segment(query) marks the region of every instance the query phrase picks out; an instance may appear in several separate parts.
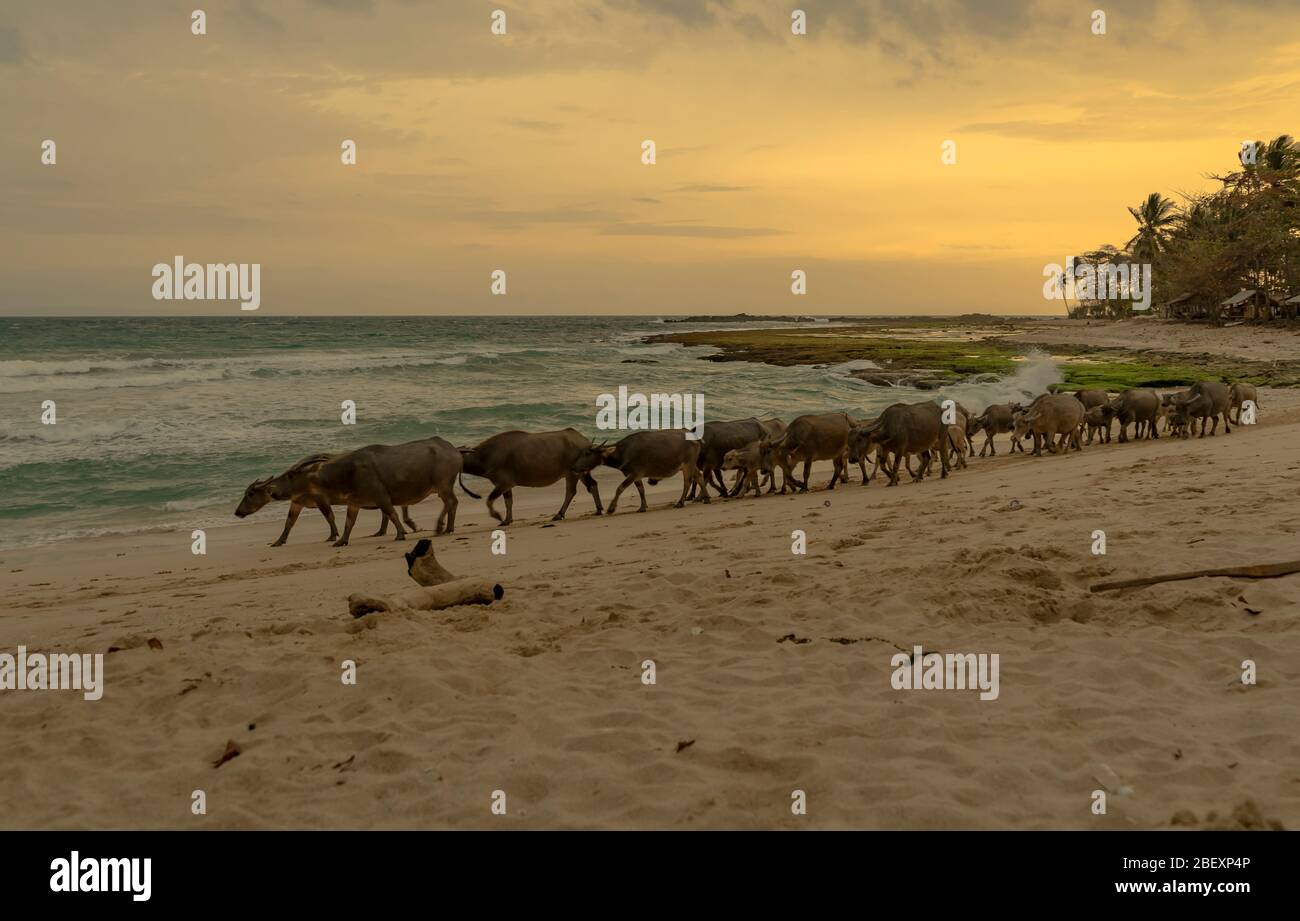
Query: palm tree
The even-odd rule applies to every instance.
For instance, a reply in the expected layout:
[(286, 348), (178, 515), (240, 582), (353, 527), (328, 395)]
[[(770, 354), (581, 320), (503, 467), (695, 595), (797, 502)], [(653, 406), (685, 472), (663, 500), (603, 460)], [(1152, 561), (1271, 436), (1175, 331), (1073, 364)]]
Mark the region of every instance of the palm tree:
[(1131, 207), (1127, 209), (1139, 225), (1139, 231), (1127, 242), (1126, 247), (1140, 262), (1151, 262), (1163, 250), (1171, 228), (1178, 222), (1177, 205), (1171, 200), (1154, 191), (1137, 208)]
[(1259, 157), (1260, 161), (1267, 169), (1279, 172), (1295, 172), (1297, 167), (1300, 163), (1300, 148), (1297, 148), (1295, 141), (1290, 135), (1282, 134), (1261, 148), (1263, 155)]
[(1074, 278), (1074, 265), (1080, 258), (1076, 256), (1066, 259), (1066, 265), (1058, 279), (1061, 289), (1063, 303), (1068, 317), (1073, 318), (1076, 314), (1071, 311), (1068, 298), (1069, 292), (1069, 288)]

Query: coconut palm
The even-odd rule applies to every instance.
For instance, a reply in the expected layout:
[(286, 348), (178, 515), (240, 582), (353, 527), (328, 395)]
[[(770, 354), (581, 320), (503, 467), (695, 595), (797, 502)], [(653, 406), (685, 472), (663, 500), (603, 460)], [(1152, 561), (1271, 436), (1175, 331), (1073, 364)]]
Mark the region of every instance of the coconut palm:
[(1126, 243), (1126, 248), (1141, 262), (1151, 262), (1163, 250), (1170, 231), (1179, 219), (1175, 202), (1153, 191), (1137, 208), (1131, 207), (1127, 208), (1139, 226), (1139, 231)]
[(1262, 148), (1262, 155), (1259, 159), (1267, 169), (1281, 172), (1286, 171), (1295, 172), (1297, 167), (1300, 163), (1300, 148), (1297, 148), (1295, 141), (1290, 135), (1283, 134), (1274, 139)]

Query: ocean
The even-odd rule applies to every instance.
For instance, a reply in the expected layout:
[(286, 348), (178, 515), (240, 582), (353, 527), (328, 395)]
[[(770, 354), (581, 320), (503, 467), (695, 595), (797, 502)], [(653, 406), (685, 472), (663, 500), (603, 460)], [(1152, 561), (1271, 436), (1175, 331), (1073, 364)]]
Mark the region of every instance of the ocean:
[[(777, 415), (788, 421), (799, 413), (844, 410), (856, 416), (873, 415), (892, 403), (934, 397), (916, 390), (874, 386), (848, 376), (848, 371), (871, 363), (783, 368), (744, 362), (703, 362), (712, 349), (640, 342), (651, 333), (722, 328), (716, 325), (666, 324), (656, 317), (237, 317), (225, 318), (0, 318), (0, 549), (72, 537), (229, 523), (242, 490), (254, 478), (276, 474), (308, 454), (439, 435), (460, 446), (508, 429), (545, 430), (572, 426), (595, 437), (596, 396), (619, 391), (704, 394), (706, 420)], [(1034, 392), (1059, 379), (1050, 360), (1039, 356), (1005, 382), (962, 385), (944, 393), (976, 405)], [(356, 401), (356, 425), (341, 424), (344, 400)], [(41, 424), (42, 403), (55, 401), (56, 424)]]

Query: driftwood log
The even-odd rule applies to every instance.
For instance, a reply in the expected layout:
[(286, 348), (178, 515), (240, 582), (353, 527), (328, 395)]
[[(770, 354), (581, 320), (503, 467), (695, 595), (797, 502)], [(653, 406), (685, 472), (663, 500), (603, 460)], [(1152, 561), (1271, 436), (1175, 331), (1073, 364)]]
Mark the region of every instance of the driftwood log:
[(350, 615), (358, 618), (370, 613), (400, 610), (436, 610), (465, 604), (490, 604), (504, 596), (504, 587), (489, 580), (463, 579), (457, 577), (439, 564), (429, 539), (421, 539), (410, 553), (405, 554), (409, 575), (421, 586), (382, 595), (373, 595), (358, 593), (349, 596), (348, 602)]
[(432, 542), (428, 539), (420, 539), (412, 551), (405, 554), (408, 567), (408, 575), (421, 586), (433, 586), (456, 580), (458, 578), (443, 567), (437, 560), (432, 548)]
[(353, 617), (360, 617), (370, 613), (403, 610), (436, 610), (465, 604), (490, 604), (504, 596), (504, 587), (489, 580), (459, 579), (434, 586), (425, 586), (401, 590), (387, 595), (370, 595), (359, 593), (351, 595), (348, 600), (349, 610)]
[(1300, 573), (1300, 560), (1288, 562), (1212, 568), (1124, 580), (1095, 583), (1089, 586), (1090, 593), (1127, 588), (1140, 587), (1167, 582), (1209, 577), (1252, 578), (1250, 579), (1271, 578)]

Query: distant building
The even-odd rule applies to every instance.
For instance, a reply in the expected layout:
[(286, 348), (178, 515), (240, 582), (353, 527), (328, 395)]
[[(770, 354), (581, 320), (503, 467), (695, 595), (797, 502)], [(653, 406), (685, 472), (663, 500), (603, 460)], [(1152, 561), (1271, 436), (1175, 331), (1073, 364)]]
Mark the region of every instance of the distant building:
[(1196, 300), (1191, 292), (1187, 292), (1162, 304), (1156, 306), (1156, 311), (1159, 316), (1176, 319), (1187, 319), (1205, 316), (1204, 305), (1200, 301)]
[(1281, 300), (1263, 291), (1256, 289), (1243, 289), (1220, 303), (1220, 317), (1226, 319), (1261, 320), (1279, 318), (1283, 315), (1283, 305)]

